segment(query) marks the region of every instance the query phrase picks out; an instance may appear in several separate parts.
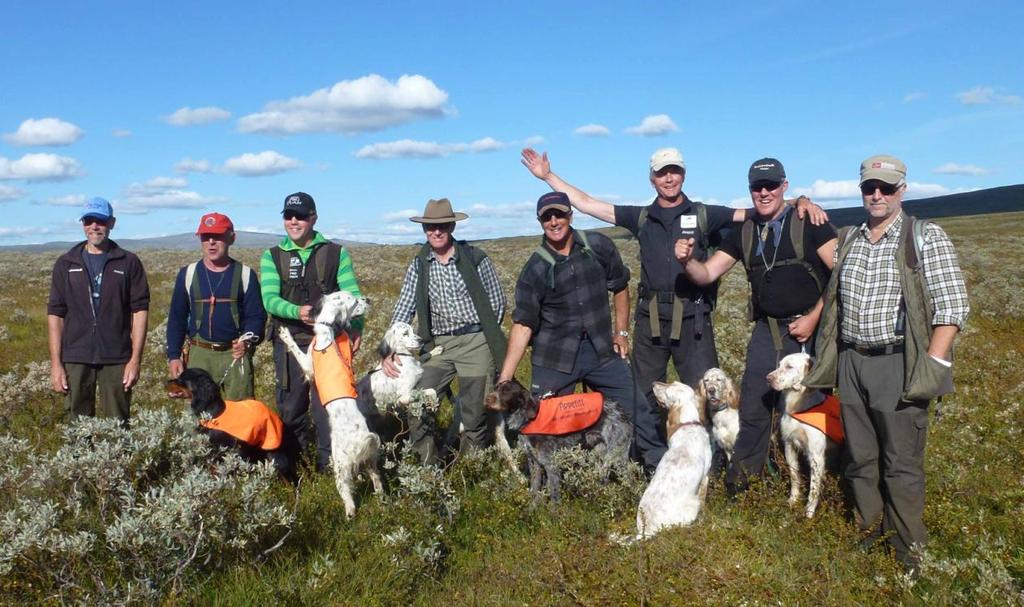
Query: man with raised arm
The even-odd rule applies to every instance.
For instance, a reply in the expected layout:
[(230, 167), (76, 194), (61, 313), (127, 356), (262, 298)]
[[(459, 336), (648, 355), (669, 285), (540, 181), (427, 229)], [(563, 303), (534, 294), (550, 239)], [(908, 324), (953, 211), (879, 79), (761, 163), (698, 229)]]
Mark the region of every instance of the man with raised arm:
[[(528, 148), (522, 151), (522, 162), (533, 175), (547, 183), (553, 190), (565, 193), (574, 208), (605, 222), (626, 228), (636, 237), (640, 245), (641, 271), (636, 318), (634, 326), (633, 354), (638, 385), (653, 403), (651, 387), (654, 381), (665, 381), (667, 361), (671, 358), (681, 382), (694, 386), (708, 368), (718, 366), (711, 316), (717, 295), (717, 282), (702, 287), (691, 282), (674, 256), (675, 242), (684, 237), (695, 239), (693, 258), (707, 260), (709, 248), (721, 238), (723, 230), (745, 220), (754, 212), (750, 209), (734, 209), (691, 201), (681, 190), (687, 173), (682, 155), (675, 147), (656, 150), (649, 161), (649, 180), (656, 193), (654, 200), (647, 206), (615, 205), (597, 199), (567, 182), (552, 171), (547, 155)], [(822, 223), (828, 219), (815, 204), (802, 196), (798, 201), (798, 211), (811, 213), (813, 223)]]
[(783, 197), (789, 185), (783, 164), (772, 157), (754, 161), (748, 172), (749, 190), (756, 214), (724, 240), (718, 250), (704, 263), (693, 258), (695, 239), (682, 239), (676, 242), (675, 256), (695, 285), (708, 285), (716, 281), (739, 261), (745, 266), (751, 290), (749, 310), (755, 325), (748, 344), (739, 411), (740, 429), (726, 478), (727, 490), (731, 495), (748, 487), (748, 477), (761, 475), (766, 462), (774, 420), (785, 413), (784, 404), (767, 382), (767, 376), (785, 355), (798, 352), (813, 336), (821, 310), (820, 297), (831, 268), (836, 241), (836, 231), (830, 224), (814, 225), (795, 216)]

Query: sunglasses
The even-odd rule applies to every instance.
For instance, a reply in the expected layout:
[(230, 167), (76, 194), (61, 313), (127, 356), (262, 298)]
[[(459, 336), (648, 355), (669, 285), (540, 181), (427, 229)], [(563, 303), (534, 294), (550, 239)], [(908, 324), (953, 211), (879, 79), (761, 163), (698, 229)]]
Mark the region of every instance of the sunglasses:
[(423, 231), (426, 233), (434, 231), (443, 232), (448, 232), (454, 229), (454, 223), (448, 222), (450, 223), (431, 224), (423, 223)]
[(892, 196), (897, 192), (900, 186), (878, 181), (870, 181), (860, 185), (860, 190), (864, 196), (868, 196), (873, 195), (876, 189), (880, 191), (883, 196)]
[(84, 226), (90, 226), (96, 224), (104, 226), (108, 226), (108, 220), (106, 220), (91, 216), (87, 216), (81, 220)]
[(759, 192), (763, 189), (767, 189), (769, 191), (773, 191), (779, 188), (782, 184), (782, 182), (772, 181), (761, 181), (750, 184), (749, 188), (751, 192)]
[(291, 211), (287, 211), (283, 213), (283, 217), (285, 221), (289, 221), (295, 219), (302, 221), (309, 221), (309, 215), (304, 215)]
[(562, 219), (568, 217), (569, 213), (564, 212), (556, 209), (557, 210), (549, 210), (540, 215), (538, 219), (542, 222), (547, 222), (553, 217), (558, 219)]

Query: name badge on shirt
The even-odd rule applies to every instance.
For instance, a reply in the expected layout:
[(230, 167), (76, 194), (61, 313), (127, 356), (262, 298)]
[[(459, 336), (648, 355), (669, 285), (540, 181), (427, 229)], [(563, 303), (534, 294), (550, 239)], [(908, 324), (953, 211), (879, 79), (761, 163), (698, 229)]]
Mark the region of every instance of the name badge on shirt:
[(697, 217), (694, 215), (682, 215), (679, 217), (681, 232), (681, 237), (688, 238), (694, 237), (697, 229)]

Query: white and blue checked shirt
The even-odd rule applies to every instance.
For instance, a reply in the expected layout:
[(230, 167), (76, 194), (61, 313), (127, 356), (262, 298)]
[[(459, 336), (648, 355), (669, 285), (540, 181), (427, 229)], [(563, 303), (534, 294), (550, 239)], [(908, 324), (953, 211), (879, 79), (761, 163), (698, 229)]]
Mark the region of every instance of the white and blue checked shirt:
[[(840, 269), (839, 284), (839, 296), (842, 308), (840, 329), (842, 341), (864, 347), (878, 347), (901, 343), (904, 336), (896, 334), (896, 326), (902, 294), (897, 258), (900, 234), (905, 215), (901, 214), (886, 230), (878, 242), (871, 244), (869, 228), (865, 222), (858, 228), (849, 252)], [(925, 241), (922, 253), (925, 280), (934, 311), (932, 325), (954, 325), (962, 329), (969, 311), (969, 304), (964, 280), (952, 243), (940, 226), (930, 222), (925, 229)]]
[[(457, 267), (455, 255), (446, 264), (440, 263), (432, 250), (428, 257), (428, 269), (429, 273), (428, 294), (432, 333), (436, 335), (446, 334), (468, 325), (476, 324), (480, 322), (467, 287)], [(417, 261), (414, 257), (407, 270), (391, 321), (392, 324), (399, 321), (410, 323), (416, 311), (416, 297), (419, 275)], [(484, 258), (477, 268), (482, 284), (499, 324), (502, 320), (507, 301), (490, 258)]]

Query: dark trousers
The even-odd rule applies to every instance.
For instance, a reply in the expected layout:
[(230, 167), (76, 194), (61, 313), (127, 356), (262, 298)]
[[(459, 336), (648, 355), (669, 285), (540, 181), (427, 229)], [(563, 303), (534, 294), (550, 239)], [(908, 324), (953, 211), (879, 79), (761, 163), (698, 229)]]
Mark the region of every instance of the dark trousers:
[(124, 391), (123, 380), (124, 364), (95, 365), (80, 363), (64, 363), (68, 384), (68, 392), (65, 398), (65, 406), (72, 419), (82, 416), (97, 416), (97, 387), (99, 394), (99, 416), (119, 418), (123, 423), (128, 420), (130, 412), (131, 391)]
[(311, 442), (310, 417), (315, 428), (316, 466), (318, 470), (325, 470), (330, 466), (331, 446), (330, 428), (327, 412), (320, 399), (315, 385), (306, 380), (298, 363), (281, 342), (275, 339), (273, 343), (276, 375), (276, 400), (278, 411), (284, 426), (283, 444), (293, 453), (292, 460), (297, 462), (301, 454), (306, 452)]
[(568, 373), (538, 366), (532, 367), (531, 390), (537, 397), (549, 392), (561, 395), (572, 393), (577, 382), (582, 381), (588, 388), (602, 393), (607, 399), (617, 401), (622, 407), (628, 419), (634, 422), (633, 448), (637, 451), (646, 469), (651, 470), (656, 468), (667, 448), (657, 429), (658, 419), (649, 402), (634, 384), (632, 374), (626, 362), (617, 356), (601, 361), (589, 339), (583, 338), (580, 343), (573, 369)]
[(909, 566), (916, 564), (910, 548), (915, 544), (923, 547), (927, 542), (927, 532), (924, 525), (925, 483), (924, 457), (928, 425), (928, 403), (924, 401), (900, 401), (904, 377), (903, 354), (895, 354), (867, 357), (848, 349), (840, 354), (838, 379), (847, 458), (844, 474), (853, 498), (857, 523), (862, 531), (878, 536), (886, 534), (898, 560)]
[(783, 402), (778, 393), (768, 385), (767, 375), (777, 367), (781, 358), (789, 354), (800, 352), (802, 345), (789, 335), (787, 325), (779, 322), (783, 349), (781, 353), (776, 351), (767, 321), (759, 320), (755, 324), (747, 349), (745, 370), (742, 380), (739, 415), (740, 427), (731, 462), (726, 477), (726, 483), (734, 489), (743, 489), (748, 483), (748, 477), (762, 475), (766, 463), (772, 434), (778, 432), (780, 416), (785, 414)]
[[(694, 319), (692, 315), (682, 319), (680, 341), (671, 341), (671, 310), (662, 305), (659, 316), (661, 336), (656, 340), (651, 336), (650, 319), (645, 306), (637, 310), (635, 322), (632, 358), (635, 365), (637, 384), (649, 403), (656, 403), (651, 386), (656, 381), (665, 382), (667, 375), (667, 363), (671, 359), (680, 381), (696, 389), (698, 382), (707, 370), (719, 365), (710, 312), (702, 315), (701, 338), (694, 336)], [(658, 431), (663, 443), (665, 442), (665, 412), (657, 406), (656, 415), (660, 421)]]

